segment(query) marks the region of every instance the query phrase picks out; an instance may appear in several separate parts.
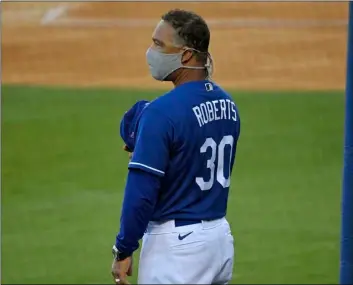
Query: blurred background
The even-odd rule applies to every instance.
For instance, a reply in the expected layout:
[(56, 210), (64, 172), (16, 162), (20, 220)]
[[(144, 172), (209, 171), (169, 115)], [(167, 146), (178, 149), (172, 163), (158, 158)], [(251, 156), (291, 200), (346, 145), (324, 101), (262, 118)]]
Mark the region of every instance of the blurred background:
[[(118, 135), (118, 125), (123, 114), (138, 100), (156, 98), (172, 87), (169, 83), (154, 82), (149, 73), (144, 54), (151, 43), (151, 35), (162, 14), (173, 8), (193, 10), (205, 18), (211, 30), (210, 51), (215, 61), (214, 80), (230, 92), (238, 105), (243, 122), (227, 215), (236, 239), (236, 263), (234, 269), (233, 284), (338, 283), (340, 198), (343, 145), (343, 116), (348, 4), (343, 2), (219, 2), (159, 2), (1, 2), (2, 38), (2, 266), (1, 283), (85, 284), (110, 283), (111, 248), (119, 227), (119, 219), (127, 169), (128, 157), (122, 150), (123, 143)], [(136, 269), (131, 281), (136, 282)]]

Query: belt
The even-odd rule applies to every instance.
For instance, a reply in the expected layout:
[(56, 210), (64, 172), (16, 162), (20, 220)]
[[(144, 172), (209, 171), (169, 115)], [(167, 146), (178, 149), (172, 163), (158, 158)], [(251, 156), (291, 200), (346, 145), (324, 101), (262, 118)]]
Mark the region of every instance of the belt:
[(175, 224), (175, 227), (187, 226), (190, 225), (202, 223), (202, 220), (194, 220), (180, 219), (176, 219), (174, 220)]

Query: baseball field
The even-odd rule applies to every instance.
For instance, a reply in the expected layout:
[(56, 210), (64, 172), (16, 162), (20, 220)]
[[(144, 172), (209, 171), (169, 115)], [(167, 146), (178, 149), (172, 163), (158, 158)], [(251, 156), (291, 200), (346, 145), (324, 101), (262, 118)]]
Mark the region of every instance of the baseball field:
[[(215, 80), (229, 91), (237, 103), (242, 121), (242, 129), (231, 187), (228, 215), (236, 241), (236, 260), (232, 282), (239, 284), (327, 284), (338, 283), (341, 179), (343, 152), (343, 129), (347, 12), (347, 3), (274, 3), (223, 2), (219, 3), (87, 2), (1, 2), (2, 36), (2, 126), (2, 197), (1, 201), (2, 229), (1, 284), (111, 284), (110, 268), (112, 259), (111, 249), (118, 228), (128, 160), (117, 130), (123, 113), (137, 100), (157, 98), (172, 86), (168, 83), (156, 82), (150, 77), (144, 54), (151, 42), (152, 32), (161, 15), (171, 8), (183, 8), (197, 11), (209, 22), (211, 33), (211, 51), (215, 61)], [(136, 282), (138, 259), (136, 254), (134, 275), (130, 282)]]

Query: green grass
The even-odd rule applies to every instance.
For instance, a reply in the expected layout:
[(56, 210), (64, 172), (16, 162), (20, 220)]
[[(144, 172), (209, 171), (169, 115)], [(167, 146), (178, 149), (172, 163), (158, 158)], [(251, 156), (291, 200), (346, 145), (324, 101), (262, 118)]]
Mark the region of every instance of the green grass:
[[(2, 283), (110, 283), (111, 247), (118, 229), (120, 210), (127, 169), (128, 157), (122, 150), (122, 142), (118, 134), (118, 123), (124, 112), (138, 99), (151, 99), (162, 93), (121, 90), (69, 89), (42, 88), (19, 86), (3, 86), (2, 92)], [(339, 263), (339, 231), (343, 125), (343, 92), (265, 92), (232, 92), (239, 107), (242, 120), (242, 131), (232, 183), (228, 214), (236, 240), (236, 260), (233, 283), (337, 283)], [(131, 281), (136, 281), (137, 269)]]

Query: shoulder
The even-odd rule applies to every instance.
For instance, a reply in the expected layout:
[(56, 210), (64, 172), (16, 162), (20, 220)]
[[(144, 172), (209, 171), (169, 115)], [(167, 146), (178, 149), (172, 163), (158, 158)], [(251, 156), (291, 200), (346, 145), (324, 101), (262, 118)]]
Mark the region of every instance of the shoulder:
[(140, 119), (140, 125), (149, 129), (169, 130), (174, 129), (173, 117), (170, 113), (173, 105), (170, 101), (166, 94), (150, 102), (146, 105)]
[(172, 91), (170, 91), (152, 101), (145, 107), (144, 114), (155, 114), (155, 115), (167, 118), (171, 118), (171, 113), (175, 107), (175, 105), (177, 101), (173, 95), (175, 93)]
[(224, 99), (228, 99), (234, 102), (236, 106), (236, 103), (233, 97), (230, 92), (229, 92), (225, 89), (219, 85), (213, 82), (212, 82), (216, 90), (217, 90), (226, 98)]
[(219, 91), (217, 92), (223, 93), (223, 95), (227, 97), (232, 98), (232, 97), (228, 91), (217, 83), (213, 81), (209, 82), (212, 83), (214, 90)]

